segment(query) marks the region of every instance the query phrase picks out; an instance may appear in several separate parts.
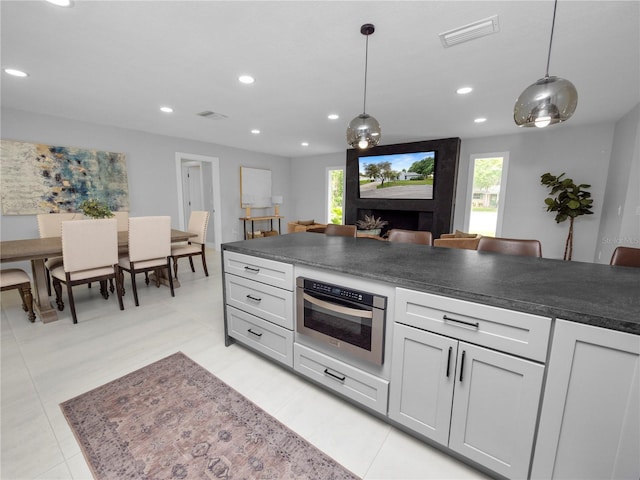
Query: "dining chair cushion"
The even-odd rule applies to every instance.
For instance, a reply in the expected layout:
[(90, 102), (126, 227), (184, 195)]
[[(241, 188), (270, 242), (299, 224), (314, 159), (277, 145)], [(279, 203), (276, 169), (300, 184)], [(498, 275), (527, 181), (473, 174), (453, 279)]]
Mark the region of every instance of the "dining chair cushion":
[(188, 227), (188, 231), (192, 233), (196, 233), (198, 235), (189, 239), (189, 242), (192, 243), (205, 244), (206, 240), (206, 233), (208, 224), (209, 216), (209, 211), (193, 211), (190, 216)]
[(199, 254), (202, 250), (200, 245), (178, 244), (180, 245), (173, 245), (171, 248), (171, 254), (176, 256), (180, 256), (190, 254)]
[(5, 269), (0, 271), (0, 288), (4, 289), (26, 283), (30, 283), (30, 278), (24, 270), (20, 269)]
[(85, 219), (83, 214), (79, 213), (63, 213), (59, 213), (37, 214), (37, 220), (40, 238), (60, 237), (62, 234), (62, 227), (61, 225), (63, 221), (80, 220)]
[(162, 259), (166, 265), (167, 257), (171, 255), (171, 218), (168, 216), (149, 216), (145, 217), (131, 217), (129, 220), (129, 247), (128, 260), (136, 263), (136, 268), (143, 268), (136, 262), (144, 261)]
[(117, 222), (117, 231), (128, 231), (129, 222), (128, 224), (129, 217), (129, 211), (114, 211), (113, 215)]
[(115, 219), (68, 221), (62, 223), (62, 246), (64, 261), (64, 272), (80, 272), (114, 265), (118, 263), (118, 252), (117, 223)]
[[(100, 276), (112, 274), (113, 272), (113, 266), (106, 266), (108, 267), (93, 268), (79, 271), (69, 272), (71, 282)], [(51, 270), (51, 275), (62, 280), (65, 280), (65, 265), (61, 265), (56, 267)]]

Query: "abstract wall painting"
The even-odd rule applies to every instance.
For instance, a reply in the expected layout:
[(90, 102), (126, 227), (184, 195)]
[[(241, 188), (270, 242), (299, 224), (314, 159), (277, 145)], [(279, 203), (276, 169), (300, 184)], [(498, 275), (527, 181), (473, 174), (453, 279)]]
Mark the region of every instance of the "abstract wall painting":
[(0, 186), (3, 215), (29, 215), (41, 213), (75, 212), (82, 200), (93, 199), (106, 203), (113, 211), (129, 211), (128, 184), (125, 157), (124, 153), (118, 153), (59, 146), (29, 143), (9, 140), (0, 140)]

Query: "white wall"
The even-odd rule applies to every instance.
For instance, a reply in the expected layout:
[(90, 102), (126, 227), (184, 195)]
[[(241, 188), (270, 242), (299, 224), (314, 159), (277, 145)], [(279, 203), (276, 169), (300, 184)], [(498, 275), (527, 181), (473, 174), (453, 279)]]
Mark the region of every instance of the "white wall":
[[(221, 189), (221, 207), (218, 212), (221, 216), (222, 230), (221, 241), (226, 242), (242, 239), (242, 226), (238, 218), (245, 215), (240, 206), (240, 166), (267, 168), (272, 170), (272, 191), (283, 195), (284, 203), (281, 207), (281, 214), (287, 216), (292, 203), (290, 191), (291, 179), (291, 159), (208, 143), (151, 134), (143, 132), (87, 123), (51, 116), (35, 114), (11, 109), (2, 109), (2, 139), (120, 152), (126, 155), (129, 188), (130, 214), (135, 216), (148, 215), (171, 215), (173, 227), (178, 228), (178, 210), (177, 183), (175, 169), (175, 152), (181, 152), (216, 157), (220, 159)], [(39, 236), (34, 215), (20, 216), (2, 216), (0, 220), (2, 240), (8, 240)], [(263, 214), (273, 214), (271, 209)]]
[(291, 193), (296, 200), (294, 209), (291, 213), (291, 220), (308, 220), (313, 219), (319, 223), (327, 223), (326, 185), (327, 167), (346, 167), (346, 150), (341, 152), (318, 156), (297, 158), (292, 161), (291, 168), (291, 176), (292, 180)]
[(454, 223), (455, 228), (462, 229), (464, 224), (464, 211), (470, 155), (475, 154), (509, 151), (509, 163), (502, 236), (516, 238), (535, 238), (541, 240), (544, 257), (562, 259), (569, 226), (569, 220), (556, 225), (555, 214), (546, 211), (544, 200), (550, 191), (540, 183), (540, 176), (547, 172), (558, 175), (564, 172), (577, 183), (591, 184), (590, 191), (594, 200), (593, 215), (579, 216), (574, 225), (573, 260), (592, 262), (598, 241), (598, 231), (603, 212), (603, 203), (611, 154), (614, 130), (614, 124), (604, 124), (582, 127), (572, 127), (567, 123), (544, 129), (527, 129), (517, 134), (474, 139), (463, 139), (461, 151)]
[(616, 123), (612, 153), (603, 206), (603, 210), (595, 256), (595, 261), (601, 263), (608, 263), (615, 248), (620, 245), (640, 248), (640, 103), (624, 117)]

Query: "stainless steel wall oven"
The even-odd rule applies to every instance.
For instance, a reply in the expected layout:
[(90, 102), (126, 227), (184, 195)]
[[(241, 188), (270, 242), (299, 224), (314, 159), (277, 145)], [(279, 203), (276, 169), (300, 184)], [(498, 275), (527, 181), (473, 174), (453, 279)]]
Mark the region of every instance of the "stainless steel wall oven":
[(303, 277), (296, 277), (296, 331), (332, 346), (341, 351), (377, 365), (382, 365), (384, 361), (384, 345), (387, 297), (348, 288)]

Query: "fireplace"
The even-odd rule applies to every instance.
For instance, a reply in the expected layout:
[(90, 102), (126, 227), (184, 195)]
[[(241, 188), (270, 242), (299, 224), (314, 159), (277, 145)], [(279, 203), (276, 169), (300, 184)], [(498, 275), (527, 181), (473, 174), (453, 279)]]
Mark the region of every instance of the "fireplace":
[[(461, 142), (459, 138), (446, 139), (380, 146), (364, 151), (353, 149), (347, 150), (345, 178), (345, 224), (354, 224), (366, 215), (385, 220), (390, 223), (381, 231), (383, 235), (391, 228), (430, 231), (434, 238), (439, 238), (441, 234), (451, 232), (452, 228), (459, 155)], [(360, 186), (361, 175), (359, 161), (361, 154), (370, 157), (381, 156), (404, 152), (417, 152), (435, 152), (435, 173), (433, 179), (432, 198), (401, 198), (360, 196)]]
[(357, 209), (357, 220), (364, 219), (364, 215), (373, 216), (389, 222), (382, 230), (381, 235), (384, 235), (388, 230), (395, 229), (417, 230), (432, 231), (433, 212), (417, 211), (391, 210), (384, 209)]

